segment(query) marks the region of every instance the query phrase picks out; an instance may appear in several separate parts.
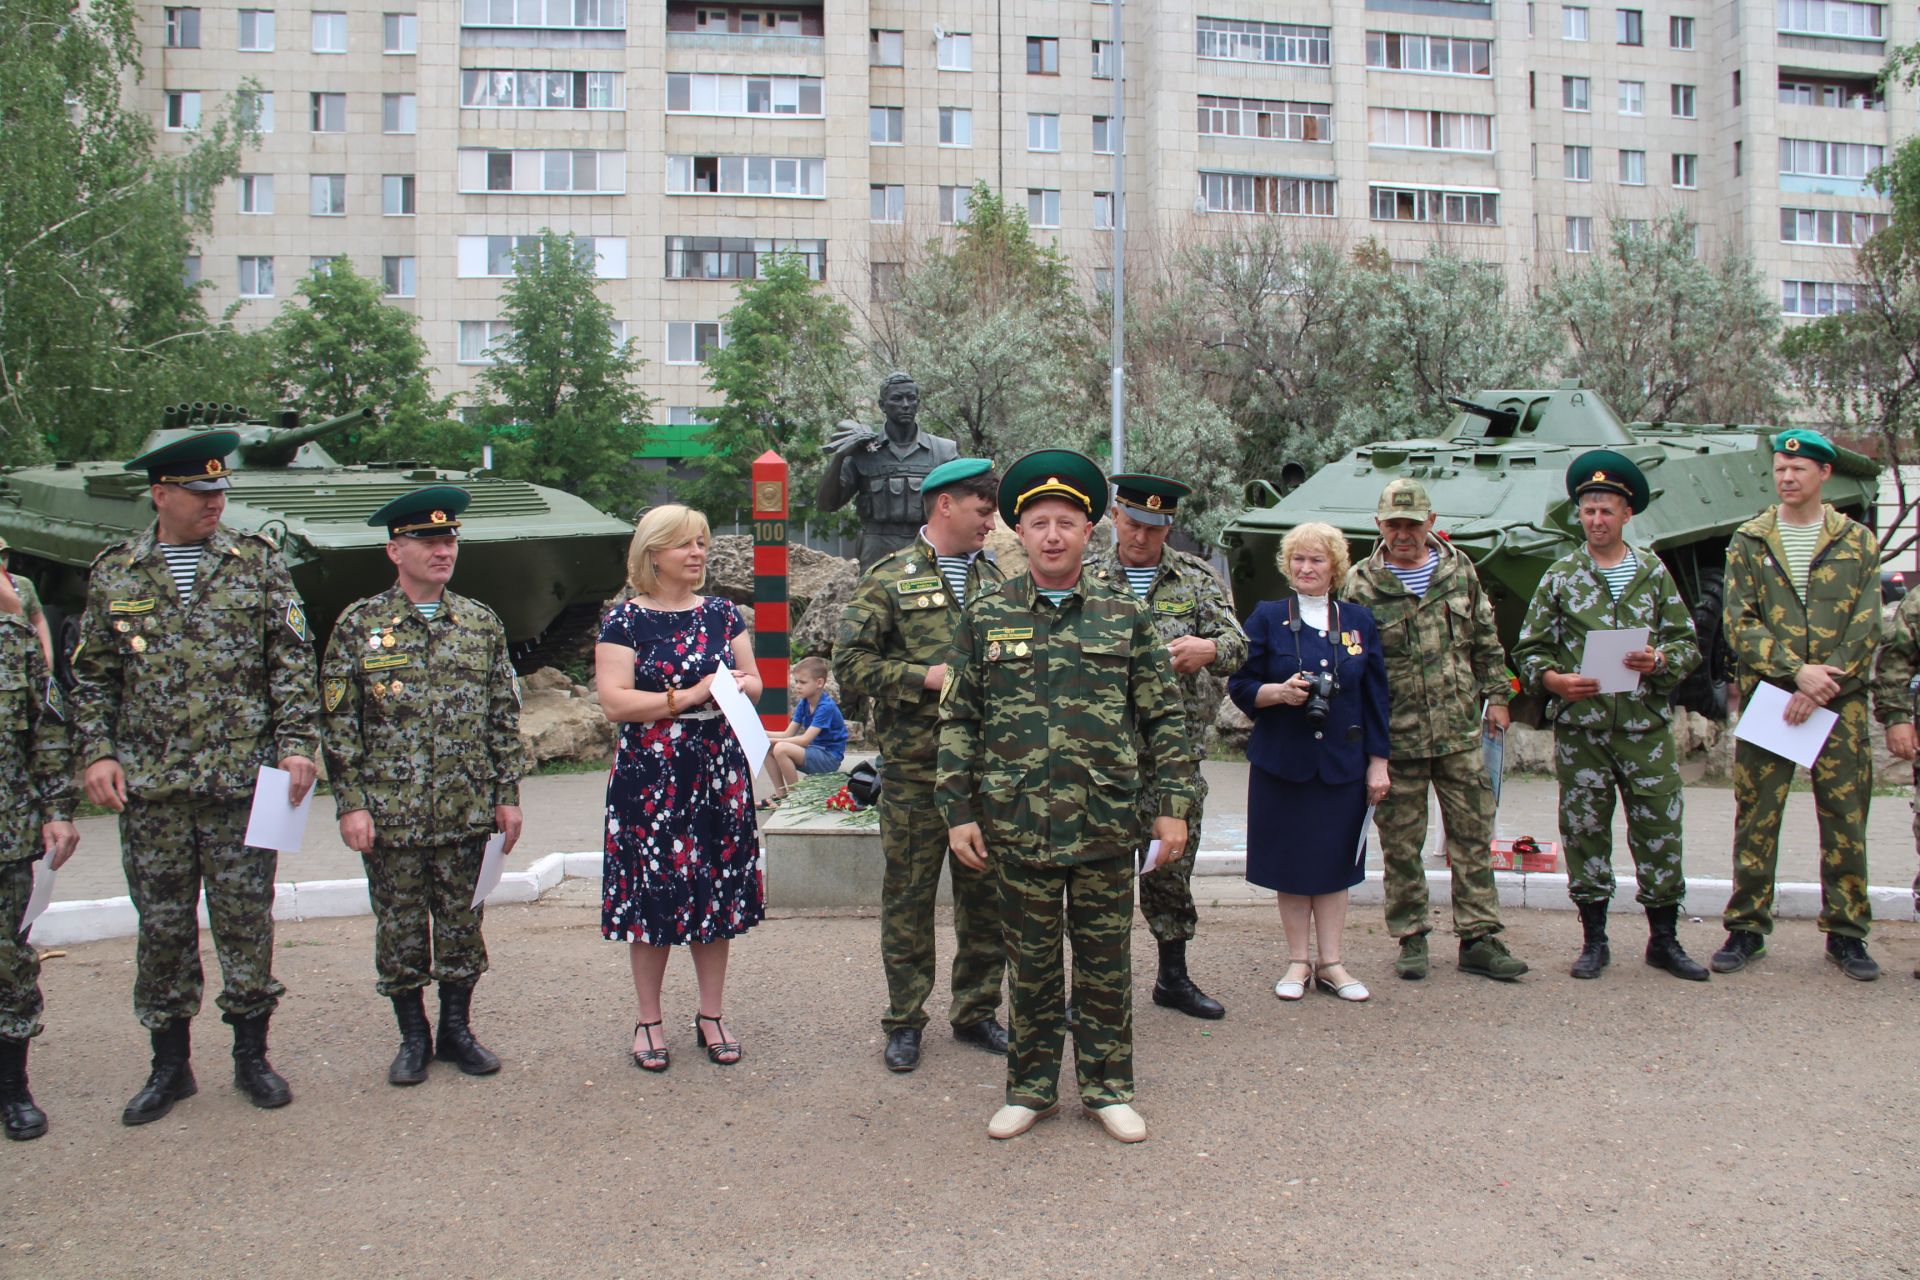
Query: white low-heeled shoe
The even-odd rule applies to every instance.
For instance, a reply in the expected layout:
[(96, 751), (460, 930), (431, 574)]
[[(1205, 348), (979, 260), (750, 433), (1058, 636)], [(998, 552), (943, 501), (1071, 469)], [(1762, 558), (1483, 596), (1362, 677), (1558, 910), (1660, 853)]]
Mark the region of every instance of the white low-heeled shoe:
[(1059, 1111), (1056, 1103), (1046, 1108), (1039, 1110), (1017, 1104), (1008, 1104), (999, 1109), (992, 1118), (988, 1126), (988, 1137), (997, 1140), (1006, 1140), (1022, 1135), (1032, 1128), (1039, 1120), (1049, 1117)]
[(1110, 1136), (1123, 1143), (1136, 1143), (1146, 1140), (1147, 1129), (1143, 1118), (1128, 1104), (1121, 1103), (1099, 1108), (1087, 1108), (1088, 1113), (1100, 1122)]
[(1344, 967), (1337, 964), (1319, 966), (1315, 971), (1316, 985), (1321, 989), (1347, 1002), (1366, 1002), (1370, 997), (1370, 991), (1365, 985), (1349, 976), (1346, 982), (1337, 984), (1324, 977), (1325, 970)]
[[(1275, 986), (1274, 993), (1279, 999), (1287, 1001), (1297, 1001), (1303, 998), (1306, 991), (1306, 984), (1313, 974), (1312, 966), (1304, 962), (1292, 962)], [(1305, 974), (1300, 979), (1294, 979), (1290, 976), (1296, 969), (1305, 970)]]

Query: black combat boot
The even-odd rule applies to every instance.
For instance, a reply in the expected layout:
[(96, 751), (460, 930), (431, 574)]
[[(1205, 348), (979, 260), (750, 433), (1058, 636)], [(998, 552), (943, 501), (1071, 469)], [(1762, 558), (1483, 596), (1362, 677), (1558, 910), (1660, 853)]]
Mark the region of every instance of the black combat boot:
[(182, 1019), (149, 1031), (153, 1054), (150, 1076), (123, 1110), (123, 1125), (135, 1126), (158, 1120), (167, 1115), (175, 1102), (197, 1094), (197, 1085), (190, 1066), (190, 1021)]
[(391, 1085), (401, 1086), (419, 1084), (427, 1078), (429, 1062), (433, 1052), (431, 1029), (424, 1007), (423, 990), (416, 988), (391, 998), (402, 1038), (401, 1046), (389, 1069), (388, 1080)]
[(1158, 975), (1152, 994), (1153, 1003), (1174, 1009), (1193, 1017), (1210, 1020), (1222, 1019), (1226, 1013), (1224, 1007), (1199, 989), (1187, 972), (1185, 956), (1186, 944), (1185, 940), (1163, 940), (1158, 943), (1159, 961)]
[(263, 1013), (249, 1018), (237, 1019), (230, 1014), (224, 1017), (234, 1028), (234, 1083), (255, 1106), (269, 1109), (287, 1105), (292, 1099), (289, 1086), (267, 1061), (267, 1032), (270, 1014)]
[(0, 1119), (4, 1124), (5, 1138), (18, 1141), (35, 1139), (45, 1134), (48, 1128), (47, 1117), (35, 1104), (28, 1087), (27, 1065), (28, 1041), (0, 1038)]
[(1677, 937), (1678, 906), (1646, 907), (1650, 935), (1645, 954), (1646, 963), (1686, 980), (1703, 982), (1711, 979), (1708, 970), (1685, 953)]
[(500, 1060), (477, 1041), (470, 1032), (469, 1017), (473, 986), (441, 983), (439, 987), (440, 1015), (435, 1056), (440, 1060), (454, 1063), (462, 1072), (472, 1075), (483, 1075), (497, 1072), (501, 1065)]
[(1607, 933), (1608, 902), (1578, 902), (1577, 906), (1584, 933), (1583, 948), (1569, 971), (1575, 979), (1596, 979), (1610, 963), (1610, 950)]

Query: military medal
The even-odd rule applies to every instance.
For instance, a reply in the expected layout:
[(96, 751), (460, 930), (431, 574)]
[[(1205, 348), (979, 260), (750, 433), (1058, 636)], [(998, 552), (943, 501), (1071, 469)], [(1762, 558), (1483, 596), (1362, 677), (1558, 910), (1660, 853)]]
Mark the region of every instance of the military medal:
[(401, 681), (396, 679), (390, 683), (390, 692), (397, 696), (404, 692), (405, 687)]
[(144, 636), (140, 635), (134, 635), (130, 641), (130, 647), (136, 652), (144, 652), (147, 648), (147, 642)]
[(931, 598), (934, 605), (944, 606), (946, 602), (945, 594), (936, 592)]
[(916, 601), (917, 608), (925, 608), (929, 606), (931, 602), (929, 595), (920, 595)]
[(380, 637), (378, 633), (370, 635), (368, 639), (369, 648), (377, 650), (380, 646)]
[(1001, 645), (999, 641), (995, 641), (990, 643), (987, 649), (987, 657), (989, 661), (999, 661), (1001, 654)]
[(380, 643), (383, 648), (393, 648), (396, 642), (395, 637), (389, 633), (382, 636)]
[(116, 631), (123, 634), (130, 632), (132, 628), (130, 623), (124, 619), (116, 622), (114, 625)]
[(1029, 646), (1023, 641), (1016, 644), (1013, 649), (1014, 656), (1019, 657), (1025, 657), (1029, 655), (1030, 651)]

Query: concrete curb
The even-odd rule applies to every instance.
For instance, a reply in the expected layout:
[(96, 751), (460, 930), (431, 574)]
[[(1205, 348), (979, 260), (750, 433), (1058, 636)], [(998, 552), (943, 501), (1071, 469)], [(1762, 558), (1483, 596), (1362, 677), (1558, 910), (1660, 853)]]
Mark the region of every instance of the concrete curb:
[[(129, 897), (52, 903), (31, 929), (30, 942), (42, 947), (67, 945), (135, 935), (138, 921)], [(273, 908), (274, 919), (294, 920), (371, 914), (365, 878), (278, 883)], [(565, 879), (596, 879), (602, 874), (603, 853), (595, 851), (547, 854), (526, 870), (506, 873), (485, 904), (491, 906), (537, 901)], [(1548, 910), (1571, 910), (1565, 874), (1495, 872), (1501, 906)], [(1815, 918), (1821, 910), (1822, 892), (1819, 884), (1784, 882), (1776, 886), (1775, 914), (1779, 918)], [(1875, 920), (1916, 921), (1912, 891), (1906, 887), (1871, 886), (1868, 897)], [(1687, 882), (1688, 912), (1704, 916), (1717, 915), (1731, 890), (1730, 880), (1690, 876)], [(1238, 877), (1244, 874), (1243, 854), (1216, 852), (1198, 854), (1195, 877)], [(1381, 873), (1372, 871), (1351, 893), (1354, 904), (1377, 905), (1385, 900)], [(1427, 871), (1430, 901), (1437, 906), (1451, 903), (1451, 874), (1443, 868)], [(1638, 913), (1629, 877), (1624, 877), (1610, 907), (1613, 913)], [(204, 899), (199, 910), (200, 925), (208, 925)], [(839, 905), (872, 907), (872, 902), (848, 902)], [(1195, 896), (1205, 898), (1204, 885)]]

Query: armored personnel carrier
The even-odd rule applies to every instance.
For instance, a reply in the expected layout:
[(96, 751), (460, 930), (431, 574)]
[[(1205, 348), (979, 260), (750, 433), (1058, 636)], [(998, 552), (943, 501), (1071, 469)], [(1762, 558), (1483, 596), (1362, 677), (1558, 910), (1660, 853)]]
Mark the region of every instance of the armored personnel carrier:
[[(1299, 524), (1322, 520), (1347, 535), (1355, 562), (1372, 553), (1379, 537), (1374, 515), (1380, 491), (1395, 477), (1414, 477), (1426, 487), (1438, 516), (1435, 529), (1472, 558), (1493, 602), (1502, 643), (1512, 649), (1533, 590), (1551, 563), (1583, 540), (1563, 479), (1571, 460), (1590, 448), (1611, 447), (1634, 461), (1647, 476), (1653, 500), (1627, 527), (1627, 541), (1662, 557), (1690, 605), (1707, 663), (1677, 691), (1674, 701), (1710, 715), (1723, 716), (1730, 656), (1720, 630), (1726, 545), (1735, 528), (1773, 502), (1771, 427), (1745, 424), (1622, 423), (1599, 395), (1570, 381), (1553, 390), (1489, 390), (1454, 402), (1461, 411), (1444, 437), (1366, 444), (1308, 477), (1302, 467), (1284, 464), (1277, 481), (1255, 480), (1246, 487), (1248, 506), (1221, 536), (1241, 614), (1288, 589), (1274, 560), (1283, 534)], [(1824, 499), (1871, 528), (1881, 468), (1861, 454), (1842, 449)]]
[[(478, 472), (452, 471), (405, 460), (347, 467), (330, 456), (319, 443), (327, 435), (374, 421), (369, 410), (303, 425), (295, 412), (281, 412), (271, 422), (255, 420), (242, 407), (198, 403), (171, 407), (141, 450), (218, 425), (240, 433), (224, 524), (237, 531), (263, 533), (280, 545), (321, 644), (344, 605), (392, 585), (394, 570), (385, 553), (386, 531), (366, 524), (367, 515), (399, 494), (428, 484), (457, 483), (474, 495), (461, 520), (461, 558), (453, 586), (498, 612), (522, 667), (534, 665), (593, 626), (600, 604), (622, 587), (632, 527), (566, 492)], [(71, 651), (91, 563), (101, 550), (145, 528), (153, 518), (146, 477), (115, 462), (66, 462), (0, 470), (0, 533), (11, 546), (11, 568), (39, 585), (61, 655)]]

